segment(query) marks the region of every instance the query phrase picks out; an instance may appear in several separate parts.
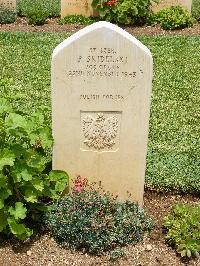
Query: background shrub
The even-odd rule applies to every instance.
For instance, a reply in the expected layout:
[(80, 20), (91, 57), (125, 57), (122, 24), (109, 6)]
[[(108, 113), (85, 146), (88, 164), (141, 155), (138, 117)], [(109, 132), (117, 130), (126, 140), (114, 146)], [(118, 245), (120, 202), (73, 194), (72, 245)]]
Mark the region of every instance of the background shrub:
[(182, 257), (190, 257), (193, 255), (199, 256), (200, 250), (200, 205), (192, 206), (188, 204), (178, 204), (174, 205), (169, 215), (165, 217), (164, 221), (164, 225), (167, 230), (167, 234), (166, 238), (168, 242), (172, 245), (174, 245), (178, 253), (180, 253)]
[[(113, 249), (118, 246), (122, 246), (129, 243), (137, 242), (141, 240), (144, 232), (152, 229), (152, 222), (146, 216), (143, 209), (139, 208), (134, 202), (128, 201), (122, 203), (118, 202), (107, 193), (100, 194), (99, 190), (89, 187), (81, 190), (79, 185), (76, 190), (62, 198), (61, 198), (50, 207), (50, 211), (46, 215), (46, 224), (48, 228), (57, 242), (65, 246), (77, 249), (83, 249), (94, 254), (100, 254), (104, 251)], [(114, 252), (118, 254), (113, 254), (113, 258), (119, 256), (120, 252)]]
[(41, 25), (45, 24), (46, 20), (48, 17), (48, 13), (46, 11), (39, 8), (37, 9), (29, 9), (26, 14), (27, 20), (28, 18), (28, 23), (32, 25)]
[(37, 12), (37, 10), (42, 10), (47, 16), (48, 17), (56, 17), (60, 16), (60, 0), (47, 0), (49, 1), (43, 0), (17, 0), (17, 8), (18, 14), (22, 16), (26, 16), (26, 14), (34, 11)]
[(193, 17), (199, 21), (200, 21), (200, 1), (198, 0), (193, 0), (192, 5), (192, 13)]
[(148, 19), (148, 23), (149, 23), (152, 25), (160, 24), (161, 27), (166, 30), (171, 30), (180, 29), (193, 26), (193, 23), (194, 21), (188, 11), (184, 10), (182, 7), (178, 6), (171, 6), (173, 7), (163, 9), (158, 12), (155, 14), (150, 15)]
[(12, 11), (7, 9), (1, 8), (0, 9), (0, 24), (6, 24), (13, 23), (15, 21), (16, 17), (16, 16), (15, 12)]

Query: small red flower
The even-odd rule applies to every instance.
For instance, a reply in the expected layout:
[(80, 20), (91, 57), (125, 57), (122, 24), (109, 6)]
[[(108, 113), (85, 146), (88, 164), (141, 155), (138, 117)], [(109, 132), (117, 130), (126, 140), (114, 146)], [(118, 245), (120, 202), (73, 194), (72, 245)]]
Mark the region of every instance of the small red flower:
[(106, 5), (112, 7), (110, 6), (115, 6), (117, 2), (117, 0), (109, 0), (106, 4)]
[(88, 181), (87, 178), (81, 178), (80, 174), (75, 181), (75, 189), (79, 194), (87, 184)]

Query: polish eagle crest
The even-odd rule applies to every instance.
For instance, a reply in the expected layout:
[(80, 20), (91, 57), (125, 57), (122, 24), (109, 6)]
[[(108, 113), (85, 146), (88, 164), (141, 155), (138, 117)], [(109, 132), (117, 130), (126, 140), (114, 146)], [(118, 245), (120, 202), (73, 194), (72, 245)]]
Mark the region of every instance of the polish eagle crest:
[(95, 118), (90, 115), (87, 115), (83, 120), (83, 133), (85, 138), (84, 143), (88, 147), (92, 148), (92, 147), (98, 150), (101, 150), (107, 148), (112, 148), (115, 143), (115, 139), (117, 135), (118, 132), (119, 122), (116, 116), (111, 116), (107, 118), (105, 116), (103, 113), (98, 113), (96, 117)]

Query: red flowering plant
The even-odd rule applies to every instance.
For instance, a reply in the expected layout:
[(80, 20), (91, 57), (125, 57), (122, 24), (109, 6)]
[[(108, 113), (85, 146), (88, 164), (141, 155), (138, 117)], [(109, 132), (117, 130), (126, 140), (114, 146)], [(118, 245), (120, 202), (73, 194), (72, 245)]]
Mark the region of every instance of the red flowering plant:
[(119, 0), (93, 0), (92, 5), (93, 8), (98, 11), (99, 15), (100, 18), (107, 21), (114, 22), (115, 20), (115, 14), (117, 9), (117, 5)]
[(74, 183), (74, 191), (79, 193), (82, 192), (87, 185), (88, 183), (88, 181), (86, 177), (82, 177), (79, 175), (78, 175)]
[(93, 0), (92, 2), (92, 6), (99, 14), (100, 19), (125, 25), (142, 25), (146, 23), (148, 18), (152, 12), (150, 6), (151, 8), (152, 2), (156, 3), (160, 0)]

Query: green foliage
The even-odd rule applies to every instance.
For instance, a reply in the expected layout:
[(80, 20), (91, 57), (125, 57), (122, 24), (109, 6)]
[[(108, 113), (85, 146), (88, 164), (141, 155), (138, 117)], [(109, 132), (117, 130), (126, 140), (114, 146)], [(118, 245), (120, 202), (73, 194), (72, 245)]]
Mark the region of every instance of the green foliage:
[(188, 204), (178, 204), (174, 205), (169, 215), (165, 217), (164, 221), (164, 225), (167, 230), (167, 234), (166, 238), (168, 242), (172, 245), (174, 245), (178, 253), (180, 253), (182, 257), (190, 257), (193, 255), (198, 256), (200, 252), (200, 205), (192, 206)]
[[(200, 168), (199, 117), (198, 112), (200, 103), (199, 90), (199, 77), (200, 73), (199, 60), (199, 54), (200, 40), (199, 36), (143, 36), (138, 39), (147, 46), (152, 51), (154, 62), (154, 73), (151, 111), (146, 174), (146, 186), (154, 189), (167, 191), (174, 190), (185, 193), (200, 193)], [(50, 81), (50, 64), (52, 51), (57, 45), (68, 37), (68, 33), (41, 33), (37, 35), (34, 33), (22, 33), (0, 32), (0, 62), (0, 94), (9, 99), (16, 108), (25, 112), (41, 112), (45, 115), (45, 120), (49, 125), (51, 122), (51, 109), (50, 94), (51, 90)]]
[(16, 17), (16, 16), (15, 12), (12, 11), (7, 9), (1, 8), (0, 9), (0, 24), (6, 24), (13, 23), (15, 21)]
[(95, 19), (93, 18), (86, 17), (82, 15), (70, 15), (65, 17), (61, 19), (60, 19), (58, 23), (61, 25), (68, 24), (68, 23), (71, 24), (80, 24), (87, 25), (91, 24), (95, 22)]
[(125, 256), (125, 253), (123, 249), (121, 248), (116, 248), (112, 250), (111, 249), (110, 256), (110, 260), (115, 261), (119, 259), (120, 259), (120, 258)]
[(166, 30), (171, 30), (180, 29), (188, 27), (192, 27), (194, 22), (193, 18), (191, 16), (188, 11), (184, 10), (181, 6), (172, 6), (172, 7), (160, 10), (158, 13), (150, 15), (148, 19), (148, 23), (152, 25), (160, 24), (161, 27)]
[[(45, 218), (47, 227), (51, 232), (53, 236), (58, 242), (64, 246), (70, 247), (74, 249), (83, 249), (90, 253), (98, 255), (105, 251), (114, 249), (118, 246), (122, 246), (131, 243), (140, 241), (144, 232), (152, 229), (152, 221), (146, 217), (144, 210), (139, 207), (133, 201), (119, 202), (107, 193), (100, 194), (100, 191), (91, 186), (87, 186), (83, 189), (78, 185), (72, 192), (61, 198), (51, 206)], [(113, 257), (120, 256), (119, 252), (116, 251)]]
[(192, 3), (192, 13), (193, 17), (199, 21), (200, 21), (200, 1), (198, 0), (193, 0)]
[(47, 15), (47, 17), (58, 17), (60, 14), (60, 0), (47, 0), (49, 1), (43, 0), (17, 0), (17, 11), (19, 15), (23, 16), (27, 16), (28, 13), (33, 13), (33, 11), (36, 15), (39, 9), (41, 11), (39, 12), (44, 12), (45, 15)]
[(46, 20), (48, 16), (47, 12), (44, 11), (46, 10), (37, 9), (39, 10), (32, 9), (34, 10), (31, 10), (27, 11), (26, 16), (28, 19), (28, 23), (31, 25), (39, 25), (37, 26), (45, 24)]
[(23, 115), (23, 113), (15, 112), (6, 99), (0, 98), (0, 185), (0, 232), (11, 233), (16, 237), (23, 240), (31, 236), (33, 231), (26, 226), (27, 221), (37, 216), (42, 209), (44, 209), (43, 199), (56, 199), (65, 188), (67, 184), (68, 178), (67, 174), (62, 171), (52, 171), (49, 173), (48, 166), (51, 161), (51, 148), (52, 144), (51, 129), (47, 126), (42, 114), (36, 113), (28, 117)]
[(116, 21), (115, 20), (117, 4), (117, 0), (93, 0), (92, 3), (92, 7), (98, 12), (100, 19), (112, 22)]
[[(99, 12), (99, 15), (101, 19), (109, 21), (127, 25), (134, 24), (144, 24), (150, 12), (151, 1), (149, 0), (97, 0), (93, 0), (92, 4), (93, 8)], [(157, 2), (157, 0), (152, 1)]]
[(131, 25), (129, 24), (134, 24), (136, 18), (138, 14), (138, 9), (136, 4), (135, 6), (135, 0), (123, 0), (117, 7), (117, 22), (121, 23), (119, 24)]

